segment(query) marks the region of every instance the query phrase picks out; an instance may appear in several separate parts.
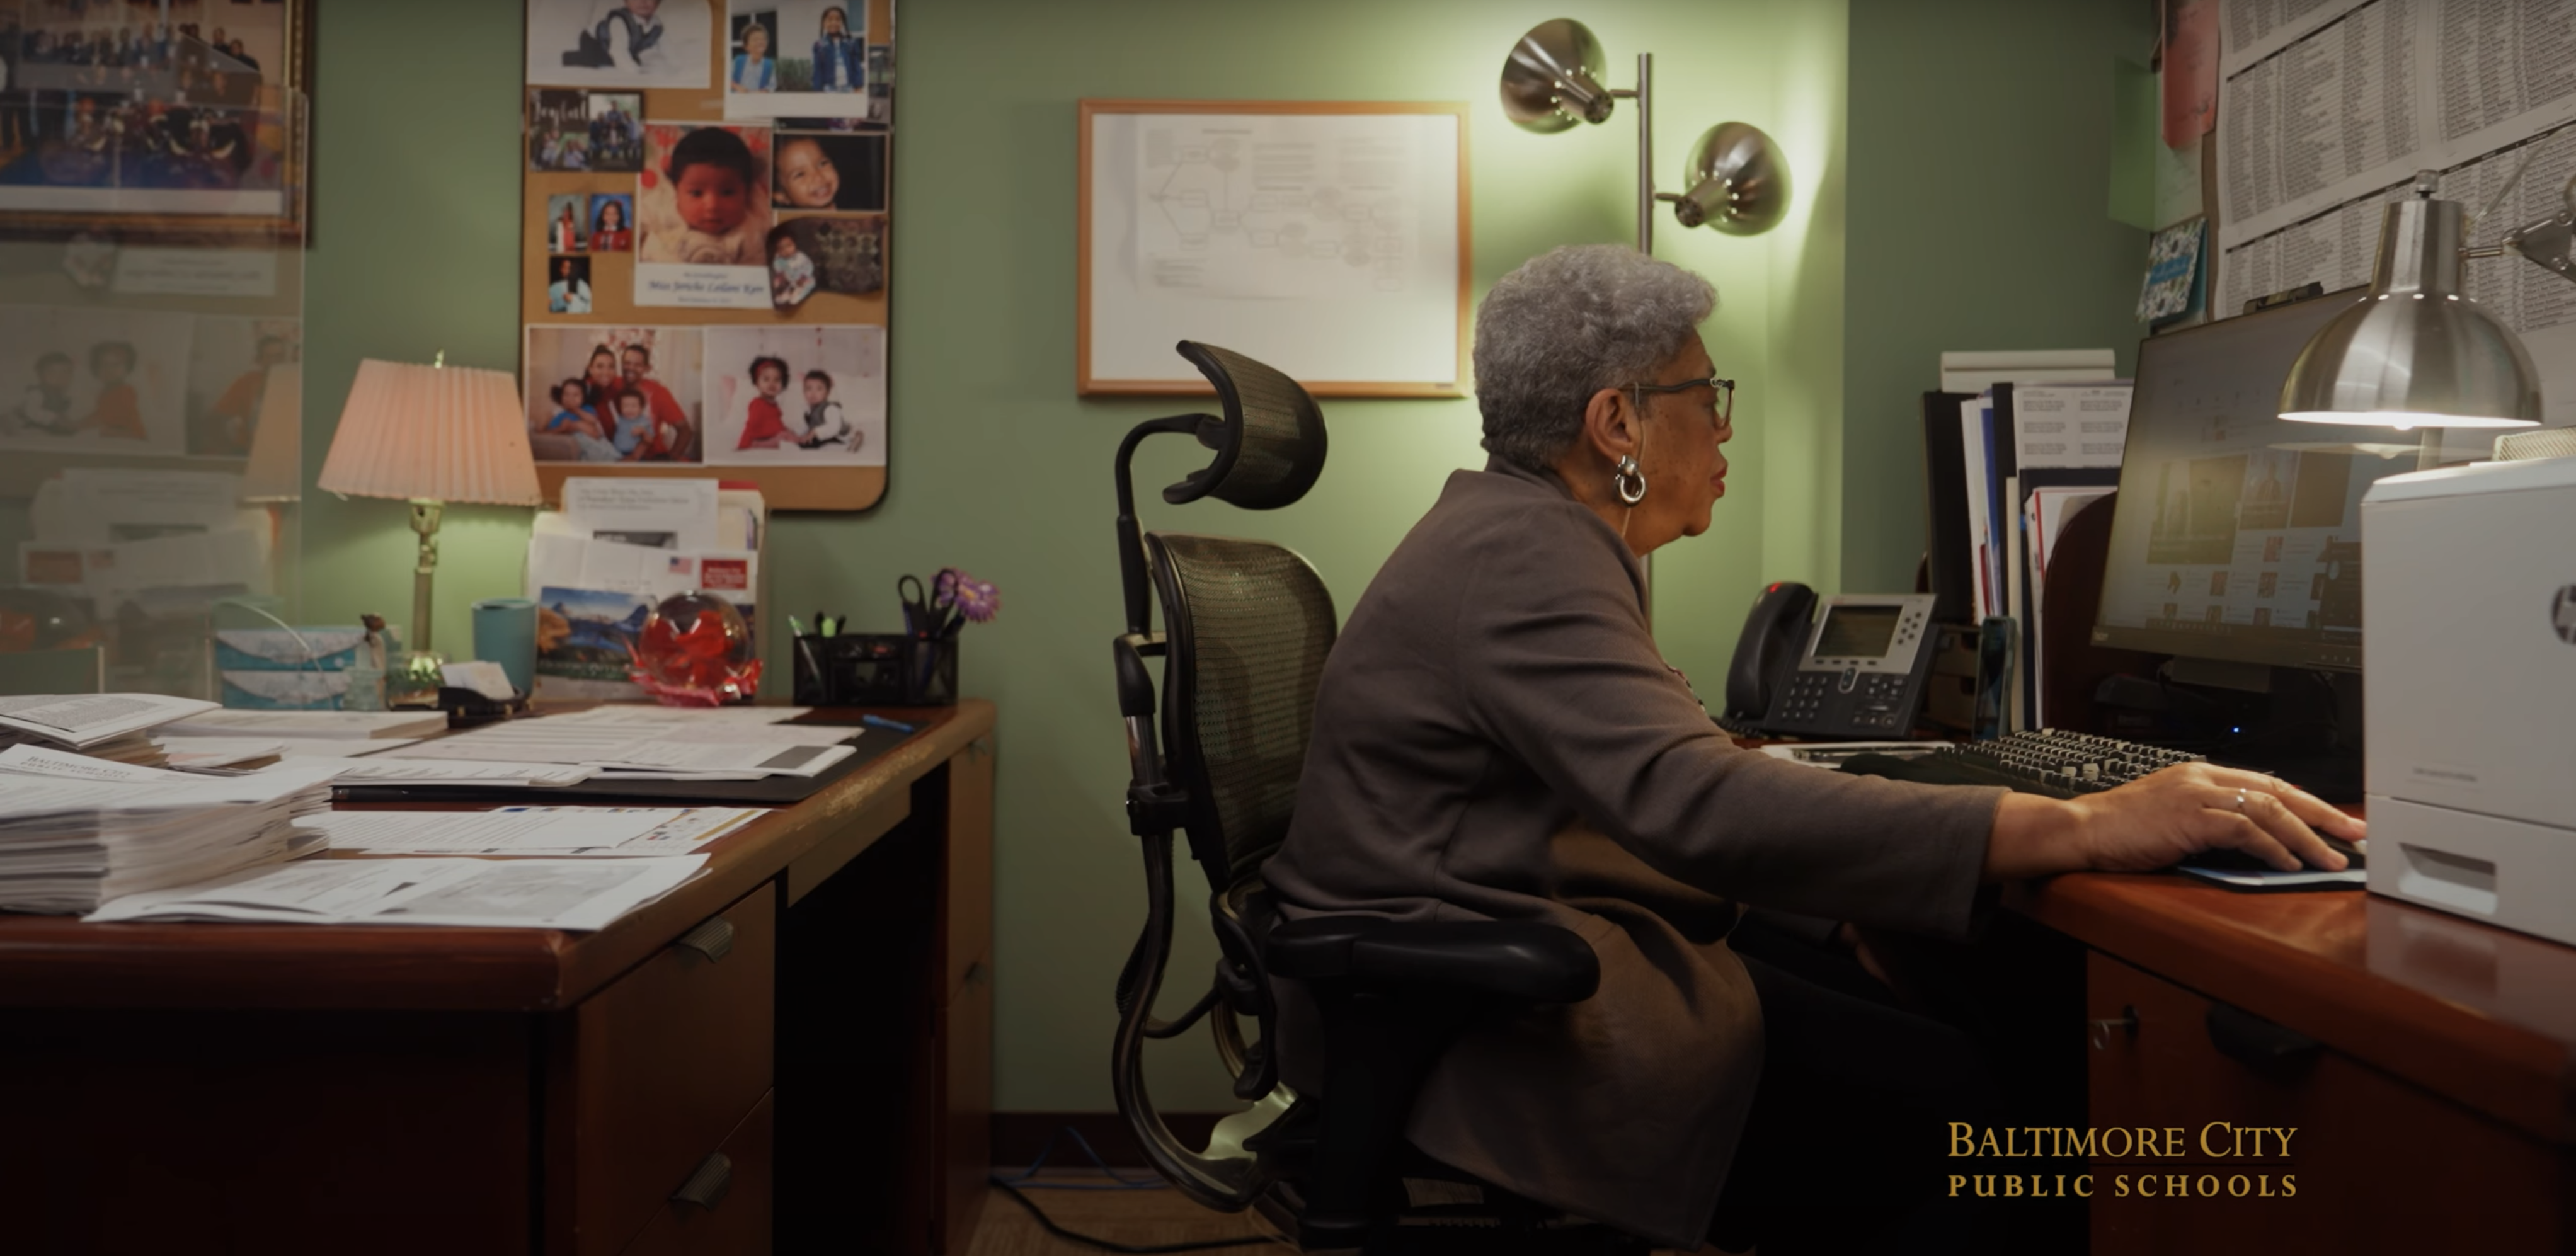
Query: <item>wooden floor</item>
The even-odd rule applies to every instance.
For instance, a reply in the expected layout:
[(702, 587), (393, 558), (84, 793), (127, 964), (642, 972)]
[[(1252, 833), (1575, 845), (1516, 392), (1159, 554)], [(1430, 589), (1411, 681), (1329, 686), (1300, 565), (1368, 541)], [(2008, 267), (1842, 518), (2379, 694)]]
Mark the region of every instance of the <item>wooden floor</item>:
[[(1144, 1190), (1023, 1190), (1026, 1195), (1064, 1228), (1122, 1244), (1147, 1245), (1225, 1238), (1261, 1239), (1243, 1246), (1212, 1250), (1223, 1256), (1228, 1253), (1260, 1254), (1294, 1250), (1293, 1245), (1278, 1242), (1267, 1225), (1251, 1213), (1225, 1214), (1204, 1208), (1174, 1189)], [(1098, 1250), (1047, 1235), (1036, 1219), (1006, 1194), (996, 1190), (989, 1195), (967, 1256), (1099, 1256)], [(1096, 1172), (1048, 1171), (1039, 1181), (1091, 1185), (1107, 1182)], [(1126, 1170), (1123, 1176), (1147, 1176), (1151, 1170)]]

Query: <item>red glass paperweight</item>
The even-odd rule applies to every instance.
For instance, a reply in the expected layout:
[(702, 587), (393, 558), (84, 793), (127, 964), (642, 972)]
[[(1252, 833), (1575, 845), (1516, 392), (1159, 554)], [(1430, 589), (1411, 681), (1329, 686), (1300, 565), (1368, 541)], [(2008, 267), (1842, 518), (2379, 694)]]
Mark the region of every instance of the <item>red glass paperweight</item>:
[(762, 665), (752, 657), (754, 645), (751, 629), (739, 611), (721, 596), (691, 591), (665, 598), (652, 609), (636, 638), (632, 680), (662, 703), (675, 706), (714, 706), (749, 700), (755, 694)]

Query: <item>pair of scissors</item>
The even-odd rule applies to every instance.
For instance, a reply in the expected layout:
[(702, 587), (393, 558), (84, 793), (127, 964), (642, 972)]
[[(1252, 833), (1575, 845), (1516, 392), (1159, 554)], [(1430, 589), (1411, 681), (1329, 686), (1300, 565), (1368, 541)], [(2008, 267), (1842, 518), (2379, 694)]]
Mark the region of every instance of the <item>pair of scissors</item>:
[(898, 578), (898, 596), (902, 603), (907, 635), (920, 636), (929, 632), (937, 621), (926, 586), (916, 576), (907, 574)]

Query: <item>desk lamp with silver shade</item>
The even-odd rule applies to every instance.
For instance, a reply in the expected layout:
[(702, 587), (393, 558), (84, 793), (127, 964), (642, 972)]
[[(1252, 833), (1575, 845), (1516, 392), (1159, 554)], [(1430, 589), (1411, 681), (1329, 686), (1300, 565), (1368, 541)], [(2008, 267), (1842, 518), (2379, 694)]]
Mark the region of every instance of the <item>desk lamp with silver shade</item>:
[[(2437, 198), (2439, 173), (2419, 171), (2412, 197), (2386, 206), (2370, 288), (2364, 298), (2321, 330), (2304, 349), (2281, 388), (2280, 418), (2298, 421), (2427, 430), (2425, 465), (2436, 461), (2440, 428), (2537, 428), (2543, 419), (2538, 370), (2517, 334), (2463, 292), (2464, 267), (2474, 259), (2514, 253), (2575, 282), (2576, 263), (2570, 260), (2571, 225), (2576, 225), (2576, 177), (2561, 191), (2566, 209), (2508, 232), (2502, 243), (2473, 250), (2464, 246), (2468, 222), (2463, 204)], [(2520, 178), (2519, 169), (2495, 198), (2498, 205)]]

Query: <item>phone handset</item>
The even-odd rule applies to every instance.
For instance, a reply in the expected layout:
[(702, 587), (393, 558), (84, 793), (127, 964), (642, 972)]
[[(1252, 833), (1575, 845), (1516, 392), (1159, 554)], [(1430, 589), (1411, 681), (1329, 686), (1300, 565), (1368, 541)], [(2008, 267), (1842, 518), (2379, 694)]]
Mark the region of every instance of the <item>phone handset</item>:
[(1750, 726), (1760, 723), (1768, 714), (1782, 673), (1805, 645), (1817, 596), (1810, 587), (1796, 582), (1776, 582), (1766, 587), (1749, 612), (1725, 679), (1725, 717), (1728, 722)]

